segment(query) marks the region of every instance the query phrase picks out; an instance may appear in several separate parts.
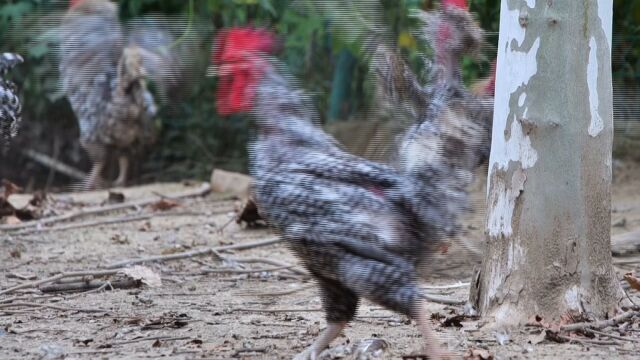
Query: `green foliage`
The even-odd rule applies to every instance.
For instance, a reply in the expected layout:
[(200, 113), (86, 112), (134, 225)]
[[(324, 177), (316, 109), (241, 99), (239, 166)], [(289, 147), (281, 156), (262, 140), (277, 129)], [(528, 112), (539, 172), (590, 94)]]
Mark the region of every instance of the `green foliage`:
[[(412, 35), (418, 24), (409, 14), (415, 9), (431, 9), (437, 6), (438, 0), (360, 0), (347, 2), (352, 9), (337, 6), (337, 0), (119, 0), (121, 17), (126, 20), (154, 12), (191, 17), (191, 21), (198, 26), (190, 30), (202, 32), (203, 42), (194, 57), (198, 59), (196, 79), (182, 95), (164, 106), (158, 120), (162, 129), (161, 138), (144, 167), (146, 179), (176, 179), (188, 177), (207, 178), (213, 166), (236, 170), (246, 170), (246, 144), (252, 124), (246, 117), (219, 117), (215, 111), (214, 98), (216, 79), (204, 77), (211, 53), (211, 43), (216, 30), (225, 27), (250, 24), (272, 28), (284, 39), (284, 51), (279, 55), (295, 75), (302, 80), (304, 87), (313, 94), (322, 119), (326, 117), (337, 56), (346, 47), (358, 60), (353, 72), (350, 102), (352, 113), (357, 113), (368, 107), (373, 90), (368, 71), (366, 56), (360, 51), (363, 39), (376, 33), (391, 34), (390, 42), (400, 47), (414, 70), (420, 72), (423, 65), (418, 54), (431, 51)], [(74, 116), (60, 89), (52, 30), (68, 5), (69, 0), (5, 0), (0, 3), (0, 37), (3, 41), (1, 51), (13, 51), (24, 55), (26, 62), (10, 75), (19, 85), (23, 101), (26, 127), (36, 127), (39, 131), (26, 131), (24, 136), (30, 136), (28, 142), (43, 152), (50, 152), (51, 142), (47, 137), (53, 129), (64, 129), (67, 144), (77, 144), (77, 133)], [(640, 1), (614, 0), (614, 69), (617, 76), (635, 80), (640, 68)], [(469, 59), (464, 61), (462, 71), (466, 82), (487, 75), (490, 61), (495, 57), (499, 19), (500, 0), (470, 0), (470, 6), (488, 35), (487, 61), (479, 64)], [(73, 145), (63, 159), (73, 165), (82, 166), (77, 145)], [(362, 15), (353, 18), (354, 9)], [(383, 23), (385, 32), (377, 27)]]

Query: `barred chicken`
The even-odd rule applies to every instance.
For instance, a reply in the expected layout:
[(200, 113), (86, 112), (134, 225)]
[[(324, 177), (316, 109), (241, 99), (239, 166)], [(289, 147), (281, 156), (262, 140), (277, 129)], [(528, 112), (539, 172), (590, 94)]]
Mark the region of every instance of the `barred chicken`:
[(9, 80), (5, 80), (4, 77), (9, 70), (24, 60), (19, 55), (8, 53), (2, 53), (0, 56), (0, 139), (0, 146), (3, 152), (7, 149), (11, 139), (17, 135), (21, 120), (21, 104), (17, 94), (17, 90), (15, 84)]
[(81, 144), (90, 156), (93, 166), (84, 184), (84, 189), (92, 189), (104, 186), (103, 172), (108, 158), (114, 154), (118, 156), (119, 174), (114, 184), (118, 186), (124, 185), (128, 177), (129, 157), (142, 151), (155, 141), (156, 135), (153, 119), (157, 111), (156, 101), (148, 88), (147, 77), (153, 79), (161, 90), (175, 83), (179, 69), (179, 58), (170, 47), (174, 40), (161, 18), (152, 18), (123, 26), (118, 20), (118, 5), (108, 0), (70, 0), (70, 6), (59, 29), (60, 41), (60, 72), (64, 89), (79, 123)]
[[(255, 179), (254, 194), (261, 215), (282, 234), (293, 252), (299, 257), (319, 285), (328, 326), (316, 341), (297, 358), (315, 360), (355, 315), (360, 299), (364, 298), (410, 317), (416, 321), (426, 342), (426, 351), (431, 359), (447, 358), (446, 350), (441, 349), (430, 327), (423, 297), (419, 288), (418, 268), (442, 240), (456, 232), (458, 216), (466, 209), (469, 174), (477, 164), (477, 144), (466, 137), (471, 131), (450, 131), (443, 137), (440, 131), (448, 118), (440, 116), (430, 118), (430, 125), (422, 124), (411, 136), (407, 150), (419, 149), (413, 143), (421, 144), (423, 151), (402, 171), (346, 153), (334, 139), (321, 130), (309, 96), (299, 89), (269, 54), (276, 41), (264, 30), (234, 29), (219, 35), (215, 59), (221, 77), (217, 99), (221, 113), (251, 112), (259, 129), (257, 135), (250, 145), (251, 172)], [(432, 102), (437, 93), (414, 87), (424, 103)], [(478, 128), (477, 118), (471, 117), (466, 125)]]
[[(443, 0), (439, 10), (431, 12), (417, 11), (415, 15), (423, 24), (419, 35), (433, 46), (435, 60), (431, 69), (430, 81), (423, 86), (400, 57), (384, 45), (379, 46), (372, 62), (373, 69), (377, 74), (387, 96), (399, 106), (404, 105), (414, 119), (414, 123), (404, 135), (398, 148), (397, 160), (401, 168), (407, 171), (421, 170), (419, 165), (425, 162), (456, 161), (450, 157), (451, 151), (469, 151), (468, 156), (463, 157), (468, 164), (461, 166), (469, 171), (473, 170), (488, 158), (490, 147), (493, 112), (493, 95), (495, 79), (495, 71), (488, 77), (469, 90), (462, 81), (461, 59), (465, 54), (479, 59), (484, 40), (484, 32), (476, 23), (467, 8), (467, 0)], [(469, 184), (472, 176), (468, 174)]]

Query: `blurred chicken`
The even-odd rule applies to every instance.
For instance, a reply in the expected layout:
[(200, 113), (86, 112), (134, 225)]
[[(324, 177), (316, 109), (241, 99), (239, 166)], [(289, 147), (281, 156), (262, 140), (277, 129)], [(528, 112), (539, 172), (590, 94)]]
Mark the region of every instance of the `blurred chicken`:
[(8, 148), (10, 140), (17, 135), (21, 120), (21, 104), (17, 94), (17, 90), (15, 84), (9, 80), (5, 80), (4, 77), (8, 71), (16, 65), (24, 61), (19, 55), (8, 53), (1, 53), (0, 56), (0, 143), (1, 150), (4, 152)]
[[(484, 40), (484, 33), (467, 10), (466, 0), (443, 0), (439, 10), (431, 12), (417, 11), (415, 16), (423, 22), (419, 35), (431, 44), (435, 52), (429, 82), (423, 86), (400, 57), (386, 46), (381, 44), (374, 57), (373, 67), (387, 96), (398, 104), (408, 108), (414, 120), (413, 124), (403, 137), (399, 146), (398, 158), (401, 167), (408, 171), (425, 161), (424, 156), (430, 161), (448, 161), (451, 149), (462, 148), (471, 153), (465, 159), (472, 162), (465, 168), (471, 170), (487, 159), (489, 154), (493, 112), (493, 86), (495, 74), (477, 85), (473, 91), (467, 88), (462, 81), (461, 59), (465, 54), (479, 59)], [(460, 148), (455, 139), (462, 139), (466, 145)]]
[(180, 69), (180, 58), (171, 46), (175, 40), (161, 18), (144, 19), (124, 27), (118, 22), (118, 5), (108, 0), (71, 0), (69, 9), (58, 32), (61, 40), (60, 70), (64, 90), (78, 119), (81, 143), (88, 153), (94, 165), (84, 184), (85, 190), (104, 186), (102, 172), (111, 155), (118, 155), (119, 175), (113, 184), (123, 186), (128, 178), (129, 158), (154, 142), (156, 135), (153, 119), (157, 111), (156, 101), (148, 88), (146, 78), (150, 77), (162, 91), (176, 83)]
[[(250, 146), (251, 172), (255, 179), (254, 190), (259, 211), (269, 224), (277, 228), (320, 286), (328, 326), (312, 346), (299, 355), (299, 359), (315, 359), (354, 317), (361, 297), (415, 319), (426, 342), (427, 353), (431, 359), (447, 358), (431, 330), (418, 282), (418, 267), (438, 245), (439, 241), (456, 233), (458, 216), (467, 208), (467, 187), (471, 172), (477, 165), (478, 140), (466, 136), (482, 126), (474, 116), (451, 122), (458, 127), (449, 131), (450, 116), (435, 116), (424, 122), (412, 133), (404, 150), (411, 151), (427, 146), (430, 155), (416, 154), (401, 171), (348, 154), (335, 141), (317, 126), (317, 117), (309, 97), (294, 86), (272, 58), (266, 56), (274, 42), (269, 34), (261, 30), (235, 29), (223, 33), (219, 38), (215, 59), (221, 78), (217, 100), (223, 114), (250, 111), (255, 118), (259, 133)], [(416, 95), (425, 104), (436, 103), (441, 92), (415, 87)], [(459, 110), (454, 107), (447, 115)]]

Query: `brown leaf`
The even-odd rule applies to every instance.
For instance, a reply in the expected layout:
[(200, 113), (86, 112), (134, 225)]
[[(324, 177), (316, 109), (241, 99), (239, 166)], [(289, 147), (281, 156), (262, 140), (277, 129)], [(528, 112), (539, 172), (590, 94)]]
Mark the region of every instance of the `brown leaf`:
[(638, 291), (640, 291), (640, 278), (639, 278), (635, 276), (631, 273), (627, 273), (624, 275), (624, 279), (629, 283), (630, 287)]
[(13, 225), (19, 224), (22, 222), (18, 217), (11, 215), (12, 216), (7, 216), (4, 220), (4, 224)]
[(159, 318), (146, 320), (140, 330), (156, 330), (170, 328), (181, 328), (187, 325), (191, 319), (188, 315), (184, 314), (177, 314), (173, 312), (168, 313), (164, 314)]
[(116, 234), (110, 238), (113, 243), (122, 245), (129, 244), (130, 242), (127, 236), (125, 235)]
[(482, 349), (468, 348), (463, 357), (464, 360), (493, 360), (494, 358), (493, 354), (491, 354), (488, 350)]
[(165, 211), (179, 206), (181, 205), (177, 202), (173, 200), (167, 199), (162, 199), (157, 202), (153, 204), (150, 205), (151, 209), (155, 211)]
[(125, 200), (125, 196), (123, 193), (110, 191), (108, 193), (108, 203), (123, 203)]
[(3, 178), (2, 183), (4, 190), (4, 198), (7, 199), (13, 194), (22, 191), (22, 188), (21, 188), (15, 184)]
[(123, 269), (120, 272), (132, 279), (141, 281), (144, 284), (150, 287), (161, 287), (161, 276), (149, 268), (144, 266), (134, 266), (132, 267)]
[(530, 335), (529, 338), (528, 342), (533, 345), (536, 345), (544, 341), (546, 337), (546, 330), (543, 330), (543, 331), (536, 335), (537, 334)]
[(257, 226), (259, 221), (263, 220), (263, 219), (259, 212), (257, 205), (253, 199), (250, 198), (244, 202), (241, 207), (238, 211), (238, 214), (236, 218), (236, 223), (240, 224), (242, 222), (246, 223), (251, 227)]

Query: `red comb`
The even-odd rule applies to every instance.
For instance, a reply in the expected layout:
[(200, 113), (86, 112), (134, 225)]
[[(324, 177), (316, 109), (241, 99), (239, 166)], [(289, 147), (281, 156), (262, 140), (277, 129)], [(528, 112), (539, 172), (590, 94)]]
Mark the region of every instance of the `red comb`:
[(214, 47), (213, 62), (217, 65), (225, 67), (225, 74), (221, 76), (217, 87), (216, 100), (218, 111), (222, 116), (251, 110), (255, 94), (254, 90), (265, 70), (266, 65), (257, 57), (253, 56), (257, 53), (270, 53), (274, 51), (276, 43), (274, 35), (266, 30), (242, 27), (236, 27), (228, 30), (224, 30), (216, 37)]
[(443, 0), (442, 2), (442, 6), (443, 8), (454, 7), (467, 10), (468, 8), (467, 0)]
[(83, 1), (85, 0), (70, 0), (69, 7), (71, 8), (77, 5)]

